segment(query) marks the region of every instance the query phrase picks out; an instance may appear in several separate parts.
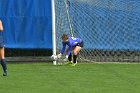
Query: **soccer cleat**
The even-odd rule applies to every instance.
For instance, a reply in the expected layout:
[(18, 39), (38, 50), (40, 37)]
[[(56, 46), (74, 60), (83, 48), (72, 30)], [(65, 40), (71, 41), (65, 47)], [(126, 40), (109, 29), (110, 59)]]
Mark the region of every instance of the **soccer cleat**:
[(71, 61), (69, 61), (65, 63), (66, 65), (74, 63)]
[(7, 73), (3, 73), (3, 76), (7, 76)]
[(66, 65), (71, 64), (70, 62), (67, 62), (65, 63)]
[(74, 63), (72, 64), (70, 65), (73, 66), (74, 66), (78, 63)]

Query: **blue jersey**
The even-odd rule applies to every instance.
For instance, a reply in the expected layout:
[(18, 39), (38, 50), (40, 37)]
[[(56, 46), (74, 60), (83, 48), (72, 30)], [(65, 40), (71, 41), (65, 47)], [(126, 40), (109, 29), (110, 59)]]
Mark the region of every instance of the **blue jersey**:
[(68, 45), (68, 51), (67, 55), (69, 56), (71, 52), (73, 47), (82, 42), (83, 41), (79, 38), (69, 37), (68, 40), (68, 42), (62, 42), (63, 46), (61, 52), (62, 55), (65, 51), (66, 45)]

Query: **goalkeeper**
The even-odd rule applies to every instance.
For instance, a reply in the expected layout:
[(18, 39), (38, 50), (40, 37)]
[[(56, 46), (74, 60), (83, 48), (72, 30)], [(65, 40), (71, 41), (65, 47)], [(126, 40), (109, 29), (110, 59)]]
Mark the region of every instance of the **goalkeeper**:
[[(61, 38), (62, 40), (62, 44), (63, 46), (61, 51), (60, 54), (57, 55), (58, 59), (59, 58), (64, 54), (66, 47), (66, 45), (68, 45), (68, 49), (66, 57), (64, 60), (64, 61), (68, 61), (69, 59), (69, 63), (71, 63), (74, 67), (77, 63), (77, 56), (83, 46), (83, 41), (79, 38), (70, 37), (68, 36), (69, 35), (63, 34)], [(72, 59), (72, 49), (73, 51), (73, 62)]]

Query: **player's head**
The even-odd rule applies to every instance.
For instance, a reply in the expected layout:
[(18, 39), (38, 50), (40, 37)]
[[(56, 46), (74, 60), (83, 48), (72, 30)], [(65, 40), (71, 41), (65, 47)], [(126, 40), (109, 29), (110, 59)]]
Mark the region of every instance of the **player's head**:
[(68, 35), (64, 34), (63, 34), (61, 38), (62, 38), (63, 42), (68, 42)]

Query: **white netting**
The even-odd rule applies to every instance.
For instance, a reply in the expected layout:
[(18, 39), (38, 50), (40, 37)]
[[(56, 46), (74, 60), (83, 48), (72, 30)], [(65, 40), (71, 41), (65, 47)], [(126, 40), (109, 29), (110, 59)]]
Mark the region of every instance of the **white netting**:
[[(61, 39), (61, 35), (64, 33), (70, 35), (74, 34), (74, 36), (82, 38), (84, 42), (84, 47), (81, 51), (79, 57), (80, 61), (139, 61), (140, 52), (140, 1), (138, 0), (72, 0), (66, 1), (68, 7), (66, 7), (65, 0), (55, 0), (56, 23), (56, 29), (57, 47), (57, 51), (61, 51), (60, 50), (62, 46)], [(69, 11), (68, 15), (67, 11)]]

